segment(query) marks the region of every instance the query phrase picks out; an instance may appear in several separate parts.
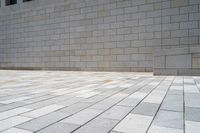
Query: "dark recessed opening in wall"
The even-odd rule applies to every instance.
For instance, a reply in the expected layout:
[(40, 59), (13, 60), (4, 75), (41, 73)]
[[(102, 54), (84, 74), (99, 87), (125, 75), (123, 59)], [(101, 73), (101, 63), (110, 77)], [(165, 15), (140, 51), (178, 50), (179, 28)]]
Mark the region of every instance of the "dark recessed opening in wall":
[(23, 2), (27, 2), (32, 1), (34, 0), (23, 0)]
[(17, 0), (6, 0), (6, 6), (10, 5), (17, 4)]

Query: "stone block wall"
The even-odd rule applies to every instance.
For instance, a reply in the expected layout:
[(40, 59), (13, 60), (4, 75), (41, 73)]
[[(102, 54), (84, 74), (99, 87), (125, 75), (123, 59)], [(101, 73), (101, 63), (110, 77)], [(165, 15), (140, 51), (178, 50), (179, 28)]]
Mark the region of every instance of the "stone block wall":
[(161, 48), (155, 49), (154, 54), (154, 74), (159, 75), (200, 75), (199, 57), (200, 51), (199, 41), (200, 39), (200, 5), (199, 7), (200, 1), (198, 0), (163, 0), (162, 13), (162, 34), (161, 41), (162, 39), (162, 44)]
[[(0, 69), (39, 69), (62, 70), (76, 70), (99, 71), (158, 71), (155, 66), (154, 53), (155, 49), (171, 49), (184, 47), (199, 46), (200, 24), (200, 0), (35, 0), (23, 3), (22, 0), (18, 0), (17, 5), (4, 6), (5, 1), (1, 0), (0, 17)], [(191, 54), (194, 59), (197, 66), (199, 62), (198, 54)], [(182, 57), (178, 56), (174, 58), (168, 57), (169, 63)], [(158, 63), (163, 61), (159, 59), (156, 63), (161, 66), (164, 65)], [(164, 58), (155, 56), (155, 58)]]
[(154, 53), (154, 74), (157, 75), (200, 75), (200, 47), (196, 46), (197, 47), (181, 47), (170, 49), (172, 48), (160, 49), (156, 49)]
[(0, 68), (35, 69), (77, 70), (112, 71), (152, 71), (153, 63), (153, 47), (161, 47), (161, 40), (160, 36), (161, 32), (161, 4), (160, 0), (65, 0), (57, 2), (57, 0), (34, 0), (34, 1), (23, 3), (23, 2), (7, 7), (2, 7), (0, 21)]

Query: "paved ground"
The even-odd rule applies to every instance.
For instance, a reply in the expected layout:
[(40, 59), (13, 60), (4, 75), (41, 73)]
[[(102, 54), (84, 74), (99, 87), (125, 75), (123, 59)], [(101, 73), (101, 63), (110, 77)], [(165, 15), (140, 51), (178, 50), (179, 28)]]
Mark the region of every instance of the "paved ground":
[(144, 133), (200, 133), (200, 77), (176, 77), (154, 76), (150, 73), (117, 73), (83, 72), (29, 71), (0, 71), (0, 133), (31, 133), (35, 132), (40, 133), (68, 133), (72, 132), (77, 133)]

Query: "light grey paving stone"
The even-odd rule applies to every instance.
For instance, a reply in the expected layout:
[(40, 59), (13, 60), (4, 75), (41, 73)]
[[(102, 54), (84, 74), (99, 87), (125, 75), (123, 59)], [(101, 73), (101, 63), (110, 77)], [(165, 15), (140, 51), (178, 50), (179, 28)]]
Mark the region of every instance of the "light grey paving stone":
[(183, 109), (183, 95), (167, 95), (164, 100), (161, 106), (161, 109), (175, 111), (181, 111), (182, 113)]
[(179, 85), (177, 85), (173, 84), (170, 88), (169, 90), (176, 90), (183, 91), (183, 84)]
[(189, 107), (200, 108), (200, 94), (198, 93), (194, 94), (196, 93), (185, 93), (185, 106)]
[(164, 97), (164, 94), (157, 94), (153, 93), (155, 94), (151, 93), (147, 98), (145, 98), (144, 102), (153, 103), (160, 104), (162, 101)]
[(28, 117), (35, 118), (39, 117), (43, 115), (45, 115), (49, 113), (53, 112), (60, 109), (64, 107), (65, 106), (60, 105), (52, 104), (54, 105), (50, 105), (39, 109), (35, 110), (22, 114), (22, 116), (27, 116)]
[(123, 132), (111, 131), (111, 132), (108, 133), (123, 133)]
[(81, 111), (61, 121), (61, 122), (66, 123), (68, 123), (78, 125), (82, 125), (89, 121), (90, 120), (94, 118), (102, 112), (101, 110), (90, 109), (88, 108), (86, 109)]
[(23, 102), (28, 104), (29, 102), (29, 104), (32, 103), (45, 100), (55, 97), (54, 95), (45, 95), (35, 98), (30, 99), (23, 101)]
[(67, 123), (57, 122), (59, 123), (56, 123), (45, 128), (37, 132), (38, 133), (70, 133), (77, 128), (81, 126), (80, 125), (76, 125)]
[(153, 122), (153, 125), (158, 126), (173, 128), (179, 129), (183, 129), (183, 112), (178, 112), (168, 111), (164, 111), (160, 110), (157, 115)]
[(147, 133), (184, 133), (183, 130), (179, 129), (165, 127), (155, 126), (151, 126)]
[(11, 128), (2, 132), (3, 133), (34, 133), (31, 131), (25, 130), (17, 128)]
[(134, 133), (146, 133), (147, 130), (150, 125), (150, 124), (153, 119), (153, 117), (152, 116), (148, 116), (133, 114), (129, 114), (129, 115), (124, 118), (126, 119), (124, 119), (112, 130), (115, 131), (128, 133), (132, 133), (134, 130)]
[[(8, 111), (9, 110), (14, 109), (19, 107), (24, 106), (24, 103), (20, 102), (16, 102), (14, 103), (8, 104), (0, 106), (0, 112)], [(28, 107), (23, 107), (26, 108)]]
[(181, 90), (169, 90), (168, 93), (170, 95), (183, 95), (183, 91)]
[(185, 119), (188, 121), (193, 121), (200, 122), (200, 108), (196, 108), (186, 107), (185, 110)]
[(2, 131), (10, 128), (25, 122), (31, 120), (31, 118), (19, 116), (14, 116), (16, 117), (13, 117), (0, 121), (0, 131)]
[(186, 84), (184, 84), (184, 89), (185, 93), (200, 93), (199, 90), (195, 84), (190, 85)]
[(74, 132), (75, 133), (108, 133), (118, 122), (118, 120), (114, 120), (102, 118), (97, 118), (93, 120), (88, 123)]
[(142, 92), (138, 91), (134, 93), (129, 96), (128, 98), (141, 99), (145, 98), (145, 95), (146, 97), (148, 93), (146, 92)]
[(77, 103), (84, 100), (85, 99), (81, 98), (73, 97), (74, 98), (67, 99), (63, 101), (57, 103), (57, 104), (65, 106), (69, 106)]
[(127, 98), (117, 104), (118, 105), (123, 106), (127, 106), (134, 107), (142, 100), (135, 98)]
[(21, 114), (25, 112), (31, 111), (31, 109), (21, 107), (19, 108), (18, 108), (7, 111), (0, 113), (0, 120), (1, 120), (14, 116)]
[[(11, 94), (7, 94), (7, 96), (4, 96), (0, 98), (0, 101), (6, 101), (6, 100), (16, 99), (20, 97), (24, 97), (27, 96), (27, 93), (24, 93), (24, 91), (21, 92), (15, 92), (14, 94), (12, 91)], [(13, 89), (16, 89), (16, 88), (13, 88)], [(8, 92), (10, 92), (9, 90)], [(16, 85), (16, 84), (15, 84)], [(9, 89), (10, 90), (10, 89)]]
[(96, 103), (97, 102), (104, 100), (106, 97), (107, 96), (97, 95), (96, 96), (86, 99), (83, 101), (82, 102)]
[(67, 115), (63, 113), (58, 112), (55, 112), (48, 114), (44, 116), (40, 117), (36, 119), (34, 119), (24, 123), (17, 126), (16, 127), (27, 130), (33, 131), (37, 131), (43, 128), (48, 126), (49, 125), (54, 123), (65, 118), (69, 116), (70, 115)]
[(159, 107), (159, 104), (149, 103), (143, 102), (141, 103), (130, 113), (137, 114), (150, 116), (154, 116), (156, 114)]
[(200, 122), (189, 121), (185, 121), (185, 133), (198, 133), (200, 130)]
[(24, 107), (33, 109), (37, 109), (40, 108), (54, 104), (58, 104), (57, 103), (65, 100), (66, 101), (71, 99), (72, 97), (73, 96), (69, 97), (71, 96), (60, 96), (62, 97), (58, 97), (49, 99), (39, 102), (33, 103), (29, 105), (24, 106)]
[(78, 95), (75, 97), (88, 98), (89, 98), (98, 94), (100, 93), (98, 92), (86, 92), (88, 93)]
[(81, 102), (74, 104), (68, 107), (66, 107), (58, 111), (59, 112), (63, 113), (67, 115), (71, 115), (76, 113), (92, 105), (90, 104), (92, 103), (88, 103)]
[(126, 116), (132, 109), (132, 107), (120, 106), (114, 106), (99, 116), (102, 118), (113, 119), (120, 120)]
[(0, 103), (4, 104), (8, 104), (20, 101), (26, 100), (31, 98), (32, 97), (24, 96), (26, 97), (21, 97), (7, 100), (3, 101), (0, 101)]
[(128, 96), (128, 94), (120, 93), (117, 94), (112, 96), (96, 104), (90, 107), (94, 109), (105, 110), (111, 107), (119, 102), (119, 101)]

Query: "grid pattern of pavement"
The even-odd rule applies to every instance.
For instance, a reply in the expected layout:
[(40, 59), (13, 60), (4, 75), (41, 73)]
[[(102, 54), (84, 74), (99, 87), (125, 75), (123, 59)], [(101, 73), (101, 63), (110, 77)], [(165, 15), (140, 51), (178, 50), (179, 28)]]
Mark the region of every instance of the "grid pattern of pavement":
[(131, 73), (103, 72), (80, 72), (46, 71), (2, 71), (0, 73), (0, 133), (7, 133), (80, 133), (162, 133), (199, 133), (200, 129), (200, 77), (168, 76), (152, 76), (152, 73)]

